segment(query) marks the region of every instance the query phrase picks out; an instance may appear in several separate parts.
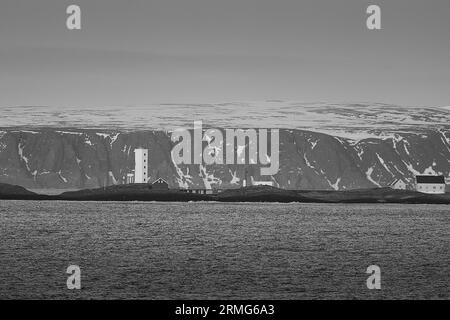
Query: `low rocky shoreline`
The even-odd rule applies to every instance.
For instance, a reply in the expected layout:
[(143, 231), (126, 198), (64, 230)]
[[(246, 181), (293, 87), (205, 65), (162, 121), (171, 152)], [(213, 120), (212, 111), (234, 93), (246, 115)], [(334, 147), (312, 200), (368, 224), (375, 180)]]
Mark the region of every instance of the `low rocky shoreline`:
[(239, 202), (280, 202), (284, 203), (293, 202), (316, 203), (394, 203), (417, 204), (450, 204), (450, 194), (438, 195), (432, 195), (406, 190), (395, 190), (388, 188), (379, 188), (342, 191), (316, 190), (287, 190), (265, 186), (254, 186), (245, 188), (225, 190), (217, 194), (196, 194), (184, 192), (180, 190), (152, 190), (150, 186), (137, 184), (131, 185), (118, 185), (109, 187), (66, 192), (56, 195), (47, 195), (35, 193), (19, 186), (0, 184), (0, 200), (43, 200), (66, 201), (173, 201), (177, 202), (200, 201)]

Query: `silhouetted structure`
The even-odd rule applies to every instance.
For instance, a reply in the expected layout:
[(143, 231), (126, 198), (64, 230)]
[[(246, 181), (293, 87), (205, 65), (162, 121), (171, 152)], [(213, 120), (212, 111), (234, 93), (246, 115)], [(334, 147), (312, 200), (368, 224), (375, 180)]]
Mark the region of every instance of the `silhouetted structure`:
[(155, 190), (168, 190), (169, 188), (168, 184), (164, 179), (160, 178), (159, 178), (157, 180), (152, 183), (152, 189)]

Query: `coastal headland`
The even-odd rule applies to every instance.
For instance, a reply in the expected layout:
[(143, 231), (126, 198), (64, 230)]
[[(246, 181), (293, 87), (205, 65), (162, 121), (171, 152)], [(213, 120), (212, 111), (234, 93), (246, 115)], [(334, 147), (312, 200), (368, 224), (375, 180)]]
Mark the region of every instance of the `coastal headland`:
[(72, 201), (160, 201), (164, 202), (173, 201), (179, 202), (200, 201), (235, 202), (279, 202), (286, 203), (293, 202), (316, 203), (393, 203), (416, 204), (450, 204), (450, 194), (432, 195), (406, 190), (394, 190), (390, 188), (382, 188), (360, 189), (342, 191), (320, 190), (288, 190), (267, 186), (253, 186), (244, 188), (230, 189), (214, 194), (200, 194), (188, 193), (178, 189), (166, 190), (153, 190), (149, 184), (141, 184), (119, 185), (99, 188), (65, 192), (57, 195), (48, 195), (32, 192), (22, 187), (6, 184), (0, 184), (0, 200), (39, 200)]

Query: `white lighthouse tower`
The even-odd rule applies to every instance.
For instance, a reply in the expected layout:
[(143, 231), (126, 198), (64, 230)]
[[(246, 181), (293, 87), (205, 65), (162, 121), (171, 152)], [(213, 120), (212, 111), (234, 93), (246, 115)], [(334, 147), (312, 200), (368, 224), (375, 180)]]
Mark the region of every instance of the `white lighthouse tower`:
[(148, 179), (148, 149), (138, 148), (134, 150), (135, 154), (135, 173), (134, 182), (137, 183), (147, 183)]

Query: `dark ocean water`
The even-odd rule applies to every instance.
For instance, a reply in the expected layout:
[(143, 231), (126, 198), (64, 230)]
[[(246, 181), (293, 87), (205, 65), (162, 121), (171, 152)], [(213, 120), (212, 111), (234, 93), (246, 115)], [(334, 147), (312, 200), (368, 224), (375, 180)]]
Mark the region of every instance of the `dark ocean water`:
[[(166, 203), (0, 201), (0, 298), (41, 298), (45, 299), (88, 298), (207, 299), (211, 298), (234, 299), (316, 299), (342, 298), (419, 299), (450, 299), (450, 206), (428, 205), (376, 205), (279, 204)], [(365, 268), (374, 264), (381, 268), (381, 290), (367, 290)], [(81, 290), (68, 290), (66, 268), (72, 264), (81, 266)]]

